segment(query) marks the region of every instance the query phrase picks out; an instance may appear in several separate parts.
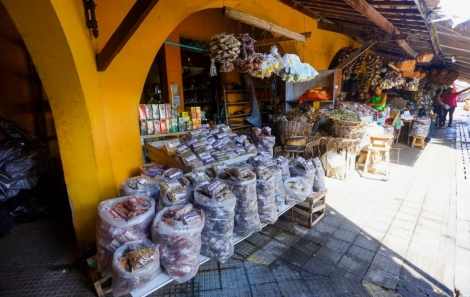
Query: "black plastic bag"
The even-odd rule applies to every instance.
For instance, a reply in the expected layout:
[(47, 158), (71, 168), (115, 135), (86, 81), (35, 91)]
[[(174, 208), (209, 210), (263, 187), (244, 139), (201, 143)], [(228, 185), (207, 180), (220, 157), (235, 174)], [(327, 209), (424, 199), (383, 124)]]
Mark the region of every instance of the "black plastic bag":
[(12, 197), (16, 196), (21, 189), (30, 189), (36, 186), (39, 177), (48, 170), (49, 156), (46, 146), (36, 137), (28, 133), (16, 124), (0, 117), (0, 131), (7, 137), (0, 142), (0, 201), (4, 201)]

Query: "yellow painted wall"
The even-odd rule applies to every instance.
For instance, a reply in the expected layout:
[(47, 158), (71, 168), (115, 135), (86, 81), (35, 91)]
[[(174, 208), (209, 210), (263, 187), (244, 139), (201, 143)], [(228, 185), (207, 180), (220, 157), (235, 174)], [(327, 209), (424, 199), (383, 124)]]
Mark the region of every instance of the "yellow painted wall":
[[(142, 161), (139, 133), (137, 108), (147, 74), (158, 49), (179, 24), (194, 13), (209, 8), (220, 8), (224, 4), (298, 32), (312, 31), (314, 37), (309, 39), (304, 50), (302, 44), (293, 45), (301, 55), (318, 70), (326, 69), (337, 50), (355, 43), (343, 36), (316, 29), (316, 22), (276, 1), (240, 0), (179, 0), (160, 0), (156, 6), (104, 73), (96, 71), (95, 54), (99, 52), (136, 0), (95, 0), (97, 7), (96, 13), (100, 32), (99, 39), (94, 39), (86, 28), (82, 0), (65, 1), (61, 0), (0, 0), (6, 8), (22, 36), (36, 66), (51, 104), (56, 127), (77, 237), (81, 244), (93, 241), (97, 214), (96, 208), (100, 201), (117, 196), (120, 183), (126, 178), (137, 173)], [(188, 36), (198, 37), (202, 32), (206, 38), (220, 32), (223, 26), (214, 28), (208, 24), (208, 18), (201, 14), (206, 26), (186, 26)], [(197, 22), (198, 14), (190, 18)]]

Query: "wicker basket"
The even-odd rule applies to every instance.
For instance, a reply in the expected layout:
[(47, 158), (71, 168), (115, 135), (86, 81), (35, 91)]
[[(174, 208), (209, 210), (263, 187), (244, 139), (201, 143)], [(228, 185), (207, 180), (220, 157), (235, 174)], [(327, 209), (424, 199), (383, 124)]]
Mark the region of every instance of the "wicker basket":
[(278, 124), (279, 133), (281, 137), (281, 143), (284, 145), (287, 138), (295, 136), (304, 136), (308, 138), (309, 136), (312, 132), (313, 127), (313, 123), (298, 122), (292, 121), (279, 121)]
[(340, 121), (336, 121), (333, 123), (332, 130), (333, 136), (338, 137), (349, 139), (362, 139), (366, 131), (367, 127), (367, 125), (362, 123), (352, 122)]

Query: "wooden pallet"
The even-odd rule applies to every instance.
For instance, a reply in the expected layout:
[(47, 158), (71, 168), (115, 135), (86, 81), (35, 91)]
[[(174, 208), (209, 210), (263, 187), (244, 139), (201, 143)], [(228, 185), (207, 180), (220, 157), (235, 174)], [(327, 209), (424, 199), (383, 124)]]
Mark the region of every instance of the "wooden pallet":
[[(287, 213), (285, 215), (286, 218), (291, 221), (307, 227), (311, 228), (317, 224), (325, 215), (326, 199), (327, 190), (316, 193), (311, 197), (307, 198), (304, 202), (298, 204), (293, 207), (291, 215)], [(294, 218), (293, 211), (300, 215), (301, 218), (295, 217)]]
[(108, 280), (111, 280), (112, 276), (111, 274), (103, 276), (97, 269), (96, 265), (96, 261), (95, 257), (90, 257), (92, 258), (87, 259), (87, 261), (89, 265), (88, 270), (96, 291), (98, 297), (106, 297), (107, 294), (112, 293), (112, 289), (111, 282)]

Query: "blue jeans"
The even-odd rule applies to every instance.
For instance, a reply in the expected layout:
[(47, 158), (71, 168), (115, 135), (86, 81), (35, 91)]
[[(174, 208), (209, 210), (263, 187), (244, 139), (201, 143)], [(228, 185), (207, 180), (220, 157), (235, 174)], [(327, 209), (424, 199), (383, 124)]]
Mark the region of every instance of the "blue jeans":
[(445, 121), (444, 114), (444, 108), (441, 106), (434, 106), (433, 111), (438, 117), (436, 119), (435, 127), (441, 127), (443, 126)]

